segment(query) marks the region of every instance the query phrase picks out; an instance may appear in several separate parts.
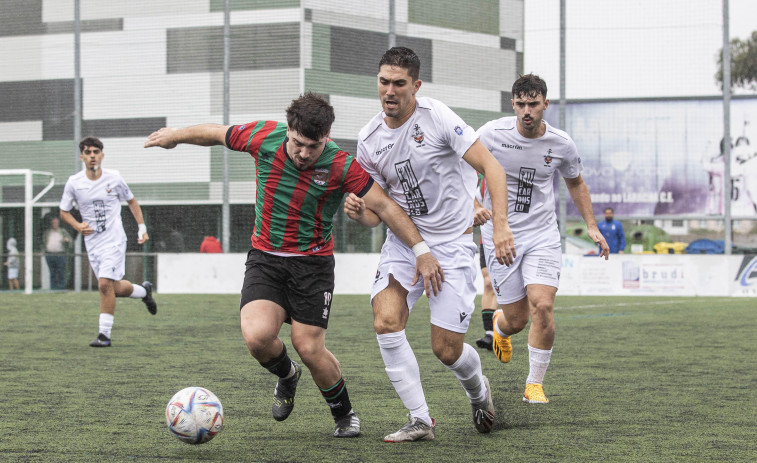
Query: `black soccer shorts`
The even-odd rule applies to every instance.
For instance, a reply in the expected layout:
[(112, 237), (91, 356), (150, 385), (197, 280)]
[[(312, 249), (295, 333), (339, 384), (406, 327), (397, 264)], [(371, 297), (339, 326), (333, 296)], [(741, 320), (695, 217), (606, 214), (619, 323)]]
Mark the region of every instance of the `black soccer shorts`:
[(249, 302), (257, 300), (269, 300), (283, 307), (288, 315), (286, 322), (290, 324), (292, 319), (300, 323), (327, 328), (334, 288), (334, 256), (293, 256), (283, 257), (252, 249), (248, 253), (243, 287), (241, 292), (240, 309)]

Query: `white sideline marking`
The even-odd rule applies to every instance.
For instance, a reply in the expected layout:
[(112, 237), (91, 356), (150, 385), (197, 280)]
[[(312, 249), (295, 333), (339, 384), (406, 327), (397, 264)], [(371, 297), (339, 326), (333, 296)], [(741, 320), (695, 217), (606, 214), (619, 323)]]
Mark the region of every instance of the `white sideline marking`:
[[(686, 299), (676, 298), (669, 300), (662, 301), (636, 302), (623, 302), (613, 303), (595, 304), (572, 306), (555, 306), (555, 310), (583, 309), (592, 308), (624, 307), (648, 306), (653, 305), (659, 305), (676, 304), (689, 303), (695, 301), (699, 301), (702, 299)], [(724, 302), (727, 298), (723, 300)]]

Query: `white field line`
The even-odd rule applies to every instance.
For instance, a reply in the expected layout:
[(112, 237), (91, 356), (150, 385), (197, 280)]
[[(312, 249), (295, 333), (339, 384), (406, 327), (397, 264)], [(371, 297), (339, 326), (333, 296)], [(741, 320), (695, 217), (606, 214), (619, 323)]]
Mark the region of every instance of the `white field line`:
[[(641, 307), (646, 306), (661, 305), (684, 304), (694, 302), (700, 302), (702, 298), (688, 298), (684, 299), (680, 298), (660, 301), (655, 301), (623, 302), (594, 304), (571, 306), (560, 306), (556, 305), (554, 309), (557, 310), (585, 309), (594, 308), (605, 308), (628, 307)], [(724, 298), (719, 302), (723, 302), (729, 300), (728, 298)]]

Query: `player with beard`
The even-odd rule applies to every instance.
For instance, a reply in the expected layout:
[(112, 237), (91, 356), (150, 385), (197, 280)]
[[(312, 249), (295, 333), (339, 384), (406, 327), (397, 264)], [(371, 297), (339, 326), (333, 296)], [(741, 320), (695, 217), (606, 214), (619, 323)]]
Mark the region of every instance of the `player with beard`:
[[(383, 191), (354, 159), (328, 138), (335, 117), (333, 109), (323, 98), (310, 92), (293, 100), (286, 112), (287, 123), (265, 120), (230, 126), (206, 124), (177, 129), (163, 128), (149, 136), (145, 147), (158, 146), (171, 149), (181, 142), (203, 146), (223, 145), (233, 150), (249, 153), (255, 161), (257, 190), (252, 248), (248, 253), (240, 307), (242, 333), (250, 353), (261, 365), (279, 378), (275, 389), (272, 409), (274, 420), (284, 421), (292, 411), (301, 367), (288, 356), (286, 346), (278, 336), (283, 323), (291, 323), (291, 342), (306, 366), (329, 407), (336, 425), (333, 435), (337, 437), (354, 437), (360, 434), (360, 421), (352, 407), (338, 359), (324, 346), (334, 287), (334, 266), (332, 228), (333, 216), (346, 193), (355, 194), (409, 246), (422, 244), (422, 238), (408, 216)], [(442, 268), (429, 252), (415, 260), (415, 279), (423, 278), (425, 289), (439, 289)]]
[[(431, 417), (421, 383), (419, 364), (404, 333), (412, 307), (424, 291), (413, 284), (413, 268), (415, 257), (430, 250), (439, 260), (444, 270), (444, 284), (441, 292), (427, 293), (430, 307), (431, 345), (434, 354), (457, 378), (470, 401), (474, 425), (478, 432), (487, 433), (492, 429), (495, 411), (487, 378), (482, 374), (480, 356), (464, 339), (475, 308), (476, 246), (472, 237), (477, 171), (485, 177), (493, 195), (492, 218), (494, 233), (489, 237), (503, 266), (512, 262), (514, 245), (507, 222), (505, 172), (485, 147), (479, 142), (474, 130), (442, 102), (431, 98), (415, 97), (423, 82), (419, 79), (420, 59), (411, 49), (396, 46), (386, 52), (379, 61), (377, 87), (382, 109), (359, 133), (357, 160), (411, 217), (427, 244), (412, 247), (389, 232), (383, 246), (371, 297), (374, 316), (374, 328), (388, 377), (408, 411), (409, 421), (397, 431), (385, 436), (386, 443), (435, 439), (435, 422)], [(345, 203), (345, 210), (349, 217), (367, 226), (376, 226), (381, 221), (367, 209), (360, 199), (350, 194)]]
[[(511, 266), (503, 266), (497, 260), (498, 254), (490, 242), (495, 229), (488, 221), (481, 229), (490, 277), (500, 309), (494, 313), (493, 352), (502, 363), (509, 362), (513, 353), (510, 336), (523, 330), (530, 319), (531, 323), (528, 336), (530, 370), (522, 400), (531, 403), (548, 403), (542, 384), (551, 356), (555, 333), (553, 310), (561, 269), (561, 242), (556, 220), (553, 178), (559, 173), (564, 179), (572, 199), (587, 225), (587, 234), (601, 247), (600, 255), (608, 258), (609, 248), (596, 223), (588, 189), (581, 175), (582, 165), (574, 142), (566, 133), (550, 126), (542, 117), (549, 104), (546, 83), (537, 76), (530, 74), (518, 78), (512, 87), (512, 106), (516, 115), (488, 122), (477, 131), (481, 140), (507, 172), (508, 203), (508, 217), (517, 247), (517, 256)], [(484, 199), (484, 208), (491, 208), (491, 184), (487, 183)]]

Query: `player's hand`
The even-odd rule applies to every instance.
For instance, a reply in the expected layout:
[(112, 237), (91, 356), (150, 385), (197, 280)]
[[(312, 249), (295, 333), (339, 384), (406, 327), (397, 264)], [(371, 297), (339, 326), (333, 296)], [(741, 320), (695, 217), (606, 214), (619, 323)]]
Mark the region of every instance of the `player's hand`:
[(344, 211), (347, 216), (351, 219), (357, 221), (362, 217), (366, 209), (365, 201), (353, 193), (350, 193), (345, 200), (344, 207)]
[(167, 149), (171, 149), (177, 146), (178, 144), (174, 139), (173, 134), (176, 129), (166, 128), (161, 128), (148, 136), (147, 140), (144, 145), (144, 148), (147, 148), (156, 146), (161, 147)]
[(483, 207), (475, 206), (474, 215), (474, 221), (473, 226), (480, 226), (484, 224), (493, 217), (491, 211)]
[(497, 261), (501, 264), (509, 266), (513, 263), (516, 256), (516, 249), (514, 241), (514, 237), (509, 225), (505, 224), (499, 226), (495, 225), (492, 240), (494, 245)]
[(81, 222), (76, 228), (78, 233), (79, 233), (83, 236), (88, 236), (93, 234), (95, 230), (91, 228), (87, 222)]
[(592, 227), (587, 227), (587, 233), (592, 240), (600, 247), (600, 257), (604, 256), (605, 260), (609, 260), (609, 252), (610, 254), (609, 246), (606, 241), (604, 237), (601, 233), (596, 226)]
[(141, 236), (138, 240), (138, 244), (143, 244), (150, 239), (148, 233), (145, 232), (145, 233), (141, 235)]
[(445, 280), (443, 269), (431, 252), (427, 252), (416, 257), (416, 265), (415, 274), (411, 285), (414, 286), (422, 277), (426, 296), (430, 297), (432, 290), (435, 297), (442, 289), (442, 284)]

